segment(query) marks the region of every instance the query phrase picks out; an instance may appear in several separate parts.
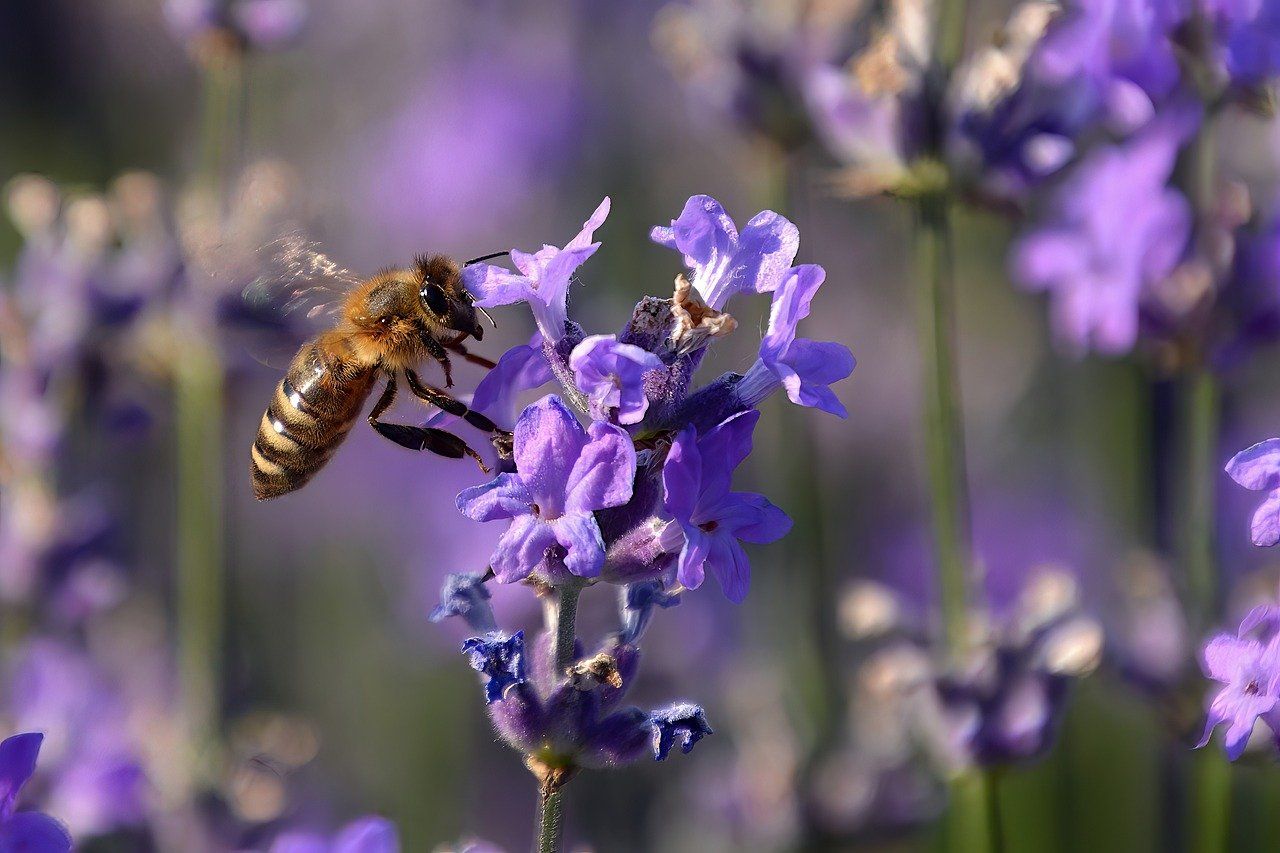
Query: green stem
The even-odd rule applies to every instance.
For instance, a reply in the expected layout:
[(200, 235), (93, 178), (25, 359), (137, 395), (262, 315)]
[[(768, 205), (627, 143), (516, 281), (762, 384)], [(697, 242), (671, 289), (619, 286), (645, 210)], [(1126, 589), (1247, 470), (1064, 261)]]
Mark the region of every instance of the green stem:
[(563, 790), (558, 790), (540, 799), (538, 818), (539, 829), (536, 850), (540, 853), (557, 853), (561, 849), (563, 830)]
[[(547, 602), (547, 628), (554, 633), (553, 661), (555, 672), (560, 675), (573, 663), (576, 637), (575, 630), (578, 601), (584, 585), (575, 578), (557, 586), (553, 599)], [(554, 853), (561, 849), (563, 837), (563, 790), (559, 787), (549, 789), (544, 787), (539, 799), (536, 850), (540, 853)]]
[(1191, 853), (1225, 853), (1230, 847), (1231, 765), (1215, 750), (1206, 749), (1196, 754), (1195, 782), (1197, 787), (1193, 793), (1194, 833), (1192, 840)]
[(1183, 519), (1180, 525), (1182, 561), (1189, 608), (1198, 629), (1207, 629), (1216, 617), (1220, 602), (1220, 592), (1214, 557), (1217, 454), (1219, 415), (1219, 391), (1217, 382), (1210, 369), (1198, 367), (1182, 380), (1180, 413), (1184, 474), (1180, 489), (1183, 506)]
[(923, 267), (920, 279), (917, 334), (924, 371), (922, 380), (931, 507), (932, 536), (936, 553), (941, 608), (947, 644), (954, 655), (960, 653), (966, 641), (967, 566), (970, 554), (968, 497), (964, 453), (964, 443), (955, 360), (955, 304), (952, 237), (947, 200), (937, 197), (922, 198), (918, 209), (917, 236)]
[(177, 437), (177, 612), (180, 674), (191, 748), (206, 760), (217, 736), (224, 616), (223, 535), (223, 373), (216, 354), (196, 340), (180, 359), (175, 372), (175, 426)]

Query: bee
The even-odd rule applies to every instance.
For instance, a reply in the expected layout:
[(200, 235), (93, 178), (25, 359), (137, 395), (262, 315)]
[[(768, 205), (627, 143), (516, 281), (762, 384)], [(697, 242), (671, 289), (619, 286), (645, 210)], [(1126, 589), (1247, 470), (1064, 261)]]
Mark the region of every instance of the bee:
[[(259, 501), (274, 498), (302, 488), (327, 463), (348, 434), (376, 386), (384, 380), (386, 384), (366, 420), (377, 433), (403, 447), (451, 458), (471, 457), (488, 474), (483, 458), (461, 438), (443, 429), (384, 422), (380, 419), (396, 398), (399, 376), (414, 396), (496, 437), (503, 435), (493, 422), (441, 389), (421, 381), (414, 369), (429, 357), (443, 369), (446, 390), (452, 385), (450, 353), (492, 369), (493, 362), (468, 352), (463, 343), (466, 338), (483, 339), (477, 311), (493, 322), (464, 287), (459, 264), (444, 255), (419, 256), (410, 268), (384, 270), (363, 281), (299, 244), (285, 247), (293, 252), (294, 277), (305, 278), (307, 272), (327, 277), (327, 282), (304, 290), (330, 290), (339, 297), (331, 307), (333, 326), (302, 345), (294, 356), (261, 420), (251, 452), (253, 491)], [(466, 263), (498, 256), (492, 254)], [(308, 316), (320, 313), (317, 305)]]

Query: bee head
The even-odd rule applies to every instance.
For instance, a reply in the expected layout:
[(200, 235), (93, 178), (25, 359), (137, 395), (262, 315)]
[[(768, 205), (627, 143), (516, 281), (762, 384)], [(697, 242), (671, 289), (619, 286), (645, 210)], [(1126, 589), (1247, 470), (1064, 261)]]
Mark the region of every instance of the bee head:
[(483, 330), (477, 319), (477, 312), (471, 295), (463, 285), (459, 267), (450, 259), (442, 255), (421, 256), (416, 259), (414, 268), (419, 286), (419, 298), (422, 307), (435, 322), (447, 328), (467, 334), (479, 341), (483, 336)]

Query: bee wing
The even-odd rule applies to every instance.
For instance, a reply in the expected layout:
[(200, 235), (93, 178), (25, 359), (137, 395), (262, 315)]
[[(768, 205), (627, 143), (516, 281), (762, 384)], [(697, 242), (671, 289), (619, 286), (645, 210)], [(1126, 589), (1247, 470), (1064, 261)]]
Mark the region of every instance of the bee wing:
[(338, 264), (320, 250), (318, 243), (297, 232), (291, 232), (275, 239), (258, 250), (257, 274), (241, 294), (249, 315), (277, 318), (282, 331), (278, 336), (255, 337), (248, 347), (253, 358), (268, 367), (282, 369), (288, 365), (301, 340), (333, 324), (346, 297), (361, 280), (356, 274)]
[(261, 271), (244, 290), (242, 296), (248, 305), (257, 310), (270, 309), (294, 319), (300, 317), (318, 323), (332, 320), (347, 295), (361, 280), (356, 274), (333, 261), (330, 257), (319, 250), (319, 244), (295, 232), (277, 238), (260, 250)]

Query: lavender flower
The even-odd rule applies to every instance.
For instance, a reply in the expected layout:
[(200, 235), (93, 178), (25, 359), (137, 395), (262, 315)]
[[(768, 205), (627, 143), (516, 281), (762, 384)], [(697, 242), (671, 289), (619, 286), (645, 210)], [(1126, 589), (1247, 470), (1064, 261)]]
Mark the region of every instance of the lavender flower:
[(847, 410), (830, 389), (830, 385), (849, 376), (855, 367), (855, 361), (848, 348), (841, 344), (795, 338), (798, 322), (808, 316), (812, 300), (825, 277), (825, 271), (817, 265), (800, 265), (789, 270), (775, 292), (768, 328), (761, 344), (759, 358), (743, 377), (736, 390), (738, 397), (747, 405), (754, 406), (779, 386), (784, 388), (793, 403), (822, 410), (846, 418)]
[(525, 655), (523, 630), (509, 636), (495, 630), (483, 637), (471, 638), (464, 642), (462, 651), (469, 656), (470, 665), (483, 676), (487, 702), (491, 703), (501, 700), (508, 687), (523, 684), (526, 680), (524, 659)]
[(652, 747), (656, 761), (664, 761), (678, 739), (682, 753), (689, 754), (697, 742), (713, 732), (701, 707), (690, 703), (679, 703), (654, 712), (650, 717), (653, 730)]
[(655, 608), (667, 609), (680, 603), (680, 595), (667, 592), (660, 581), (651, 580), (628, 585), (621, 589), (621, 613), (622, 629), (619, 636), (622, 642), (635, 645), (643, 635), (654, 614)]
[(615, 335), (594, 335), (586, 338), (574, 347), (569, 360), (578, 390), (587, 395), (593, 420), (607, 421), (614, 417), (622, 425), (634, 424), (642, 421), (649, 405), (643, 386), (644, 375), (647, 371), (660, 369), (663, 365), (658, 356), (634, 345), (619, 343)]
[(234, 44), (261, 50), (280, 49), (295, 41), (306, 24), (310, 9), (304, 0), (166, 0), (164, 7), (165, 17), (173, 34), (180, 39), (197, 44), (221, 35), (231, 39)]
[(528, 345), (516, 345), (503, 354), (494, 368), (487, 372), (477, 385), (471, 403), (471, 408), (487, 416), (500, 426), (513, 426), (517, 420), (516, 396), (523, 391), (535, 389), (551, 381), (554, 377), (542, 351), (543, 336), (539, 332), (534, 334)]
[(1047, 215), (1014, 245), (1011, 274), (1027, 288), (1050, 293), (1055, 329), (1064, 342), (1078, 352), (1094, 348), (1104, 353), (1119, 354), (1129, 351), (1138, 340), (1140, 308), (1145, 293), (1173, 272), (1187, 247), (1192, 222), (1187, 199), (1167, 185), (1178, 149), (1199, 118), (1196, 108), (1185, 106), (1155, 120), (1141, 134), (1123, 145), (1103, 147), (1093, 151), (1051, 196)]
[(44, 736), (38, 733), (27, 733), (11, 736), (0, 743), (0, 849), (36, 853), (61, 853), (71, 850), (72, 840), (65, 827), (52, 817), (38, 812), (15, 812), (15, 805), (22, 788), (35, 772), (37, 759)]
[(751, 410), (728, 419), (700, 440), (692, 427), (686, 428), (673, 440), (663, 472), (664, 506), (679, 524), (685, 536), (677, 568), (677, 577), (682, 585), (694, 590), (702, 584), (707, 568), (715, 576), (727, 597), (736, 603), (745, 599), (750, 577), (748, 560), (738, 540), (762, 544), (778, 540), (792, 528), (789, 517), (760, 494), (730, 492), (731, 473), (751, 452), (751, 436), (760, 413)]
[(1251, 524), (1251, 537), (1253, 544), (1262, 547), (1270, 547), (1280, 543), (1280, 438), (1272, 438), (1256, 444), (1236, 454), (1228, 463), (1225, 470), (1238, 484), (1252, 491), (1266, 491), (1270, 494), (1254, 513)]
[(457, 504), (463, 514), (475, 521), (510, 519), (512, 523), (499, 542), (490, 562), (497, 577), (503, 584), (520, 580), (535, 572), (554, 578), (562, 575), (561, 567), (580, 577), (596, 577), (604, 563), (605, 547), (593, 510), (624, 505), (631, 496), (636, 463), (635, 451), (629, 437), (618, 427), (597, 421), (586, 431), (558, 397), (550, 395), (525, 409), (516, 425), (513, 443), (517, 472), (501, 474), (490, 483), (468, 489), (458, 495)]
[(1272, 606), (1260, 606), (1252, 611), (1242, 622), (1236, 635), (1218, 634), (1207, 642), (1202, 653), (1202, 665), (1206, 675), (1224, 685), (1212, 700), (1204, 732), (1197, 747), (1206, 746), (1218, 724), (1228, 723), (1224, 744), (1229, 759), (1233, 761), (1242, 754), (1259, 717), (1280, 736), (1280, 717), (1275, 713), (1280, 697), (1280, 610)]
[(434, 608), (429, 617), (431, 622), (439, 622), (451, 616), (461, 616), (472, 629), (486, 633), (497, 629), (492, 607), (489, 602), (491, 594), (484, 584), (488, 577), (487, 573), (454, 573), (446, 576), (442, 587), (440, 604)]
[(740, 234), (734, 222), (716, 199), (699, 194), (688, 199), (678, 219), (672, 220), (670, 227), (655, 226), (649, 234), (654, 243), (682, 252), (686, 264), (693, 272), (691, 283), (704, 302), (713, 310), (720, 310), (732, 295), (744, 292), (766, 293), (776, 290), (795, 258), (799, 244), (798, 229), (787, 219), (771, 211), (763, 211), (751, 219)]
[(583, 225), (582, 230), (562, 249), (547, 245), (533, 255), (513, 249), (510, 257), (521, 274), (517, 276), (500, 267), (486, 264), (471, 265), (464, 272), (464, 281), (471, 292), (477, 295), (476, 306), (489, 307), (527, 301), (533, 310), (539, 329), (546, 340), (554, 343), (564, 337), (569, 284), (574, 273), (601, 245), (591, 242), (594, 233), (603, 223), (609, 213), (610, 201), (607, 196)]
[(331, 837), (315, 832), (301, 831), (287, 832), (277, 837), (270, 848), (270, 853), (397, 853), (401, 850), (398, 832), (394, 824), (384, 818), (376, 816), (366, 816), (350, 822)]

